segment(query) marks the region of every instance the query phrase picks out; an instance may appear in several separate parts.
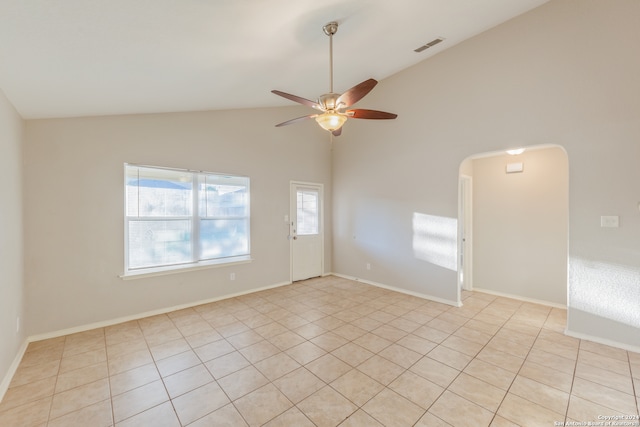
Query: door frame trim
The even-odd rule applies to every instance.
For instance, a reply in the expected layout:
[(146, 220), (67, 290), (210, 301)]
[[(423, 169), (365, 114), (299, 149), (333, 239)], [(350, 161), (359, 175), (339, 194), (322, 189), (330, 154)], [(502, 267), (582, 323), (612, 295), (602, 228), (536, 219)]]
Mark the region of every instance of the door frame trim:
[[(458, 249), (457, 253), (458, 275), (458, 280), (457, 285), (459, 294), (461, 290), (469, 291), (473, 291), (473, 192), (473, 177), (465, 174), (459, 174), (459, 181), (458, 222)], [(460, 279), (462, 273), (464, 276), (463, 280)]]
[[(291, 236), (292, 221), (295, 215), (295, 212), (297, 208), (297, 198), (293, 198), (294, 189), (298, 187), (310, 187), (318, 190), (320, 203), (319, 217), (320, 237), (320, 252), (321, 256), (320, 263), (320, 272), (321, 276), (324, 275), (325, 263), (325, 253), (324, 249), (325, 237), (324, 214), (324, 207), (325, 203), (324, 198), (324, 184), (312, 182), (291, 180), (289, 186), (289, 215), (288, 228), (289, 236)], [(293, 239), (289, 238), (290, 266), (289, 270), (290, 274), (290, 282), (293, 283)]]

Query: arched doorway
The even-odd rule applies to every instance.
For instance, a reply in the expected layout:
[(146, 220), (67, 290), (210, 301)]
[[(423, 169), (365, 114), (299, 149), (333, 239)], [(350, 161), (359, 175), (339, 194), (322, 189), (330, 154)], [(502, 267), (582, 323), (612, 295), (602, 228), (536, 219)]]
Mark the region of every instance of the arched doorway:
[(492, 152), (471, 156), (463, 161), (460, 168), (459, 251), (459, 284), (463, 289), (480, 291), (563, 307), (567, 305), (568, 209), (568, 159), (565, 150), (561, 146), (545, 145), (528, 147), (521, 153)]

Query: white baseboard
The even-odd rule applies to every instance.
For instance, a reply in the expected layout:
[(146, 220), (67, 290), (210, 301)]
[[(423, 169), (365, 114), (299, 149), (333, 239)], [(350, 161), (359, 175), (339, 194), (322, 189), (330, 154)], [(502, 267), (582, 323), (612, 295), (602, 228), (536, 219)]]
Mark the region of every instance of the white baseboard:
[(1, 403), (5, 395), (14, 376), (25, 353), (29, 343), (28, 339), (25, 339), (8, 370), (5, 376), (0, 384), (0, 401)]
[(535, 299), (512, 294), (504, 293), (486, 289), (478, 288), (474, 287), (471, 291), (477, 292), (484, 293), (491, 295), (513, 299), (526, 302), (543, 305), (555, 308), (567, 309), (566, 305), (556, 303), (548, 301)]
[(276, 284), (227, 295), (159, 309), (137, 314), (79, 326), (30, 336), (23, 343), (5, 376), (0, 384), (0, 403), (8, 389), (11, 382), (25, 353), (29, 343), (58, 337), (114, 325), (125, 322), (130, 321), (192, 307), (232, 298), (279, 287), (290, 285), (292, 282), (282, 282)]
[(602, 338), (581, 333), (575, 332), (565, 329), (565, 335), (583, 340), (591, 341), (596, 343), (618, 348), (636, 353), (640, 353), (640, 347)]
[[(565, 328), (564, 334), (571, 337), (594, 342), (605, 345), (633, 352), (640, 353), (640, 347), (623, 343), (620, 342), (586, 334), (575, 332)], [(475, 291), (492, 295), (543, 305), (566, 310), (568, 306), (547, 301), (534, 299), (502, 293), (484, 289), (474, 288), (473, 291)]]
[(449, 305), (456, 307), (460, 307), (463, 305), (455, 301), (444, 299), (426, 294), (424, 294), (396, 287), (387, 285), (380, 283), (364, 279), (346, 275), (337, 273), (331, 273), (332, 275), (346, 279), (360, 282), (364, 283), (381, 288), (405, 294), (428, 300)]
[(99, 322), (92, 323), (70, 328), (37, 335), (29, 336), (27, 341), (31, 342), (54, 338), (67, 335), (99, 328), (106, 327), (126, 322), (143, 318), (167, 313), (196, 306), (215, 302), (266, 290), (271, 289), (292, 284), (289, 282), (281, 282), (281, 283), (253, 289), (245, 291), (221, 296), (217, 297), (159, 309), (122, 317)]

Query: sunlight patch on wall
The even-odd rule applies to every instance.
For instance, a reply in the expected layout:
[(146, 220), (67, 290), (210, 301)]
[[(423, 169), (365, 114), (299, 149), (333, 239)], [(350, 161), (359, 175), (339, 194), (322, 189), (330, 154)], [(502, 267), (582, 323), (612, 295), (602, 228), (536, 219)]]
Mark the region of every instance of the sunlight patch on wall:
[(419, 259), (453, 271), (457, 271), (457, 219), (430, 215), (413, 212), (413, 252), (415, 257)]
[(570, 286), (570, 307), (605, 318), (636, 327), (640, 327), (640, 281), (640, 268), (636, 266), (619, 265), (605, 262), (588, 260), (576, 257), (572, 257), (569, 264), (570, 282), (579, 286)]

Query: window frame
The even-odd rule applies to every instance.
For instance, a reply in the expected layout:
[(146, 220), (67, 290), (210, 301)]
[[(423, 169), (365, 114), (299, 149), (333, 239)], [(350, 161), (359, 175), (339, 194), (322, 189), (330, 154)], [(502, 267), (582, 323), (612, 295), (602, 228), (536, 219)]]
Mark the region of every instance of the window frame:
[[(176, 273), (187, 271), (218, 267), (251, 262), (251, 215), (250, 202), (251, 196), (249, 176), (233, 174), (174, 168), (130, 163), (124, 163), (124, 272), (119, 278), (128, 279)], [(192, 182), (191, 201), (191, 214), (187, 216), (139, 216), (130, 216), (128, 212), (127, 189), (128, 174), (129, 168), (145, 168), (191, 175)], [(130, 259), (129, 228), (130, 222), (143, 221), (166, 221), (170, 220), (189, 220), (191, 224), (190, 240), (191, 252), (191, 261), (152, 266), (131, 268), (129, 264)], [(226, 216), (217, 215), (213, 216), (202, 215), (199, 204), (201, 191), (200, 186), (207, 176), (235, 179), (246, 180), (246, 188), (247, 192), (244, 215)], [(246, 241), (247, 247), (246, 254), (217, 257), (202, 259), (202, 240), (200, 234), (200, 224), (202, 220), (219, 219), (244, 220), (246, 225)]]

